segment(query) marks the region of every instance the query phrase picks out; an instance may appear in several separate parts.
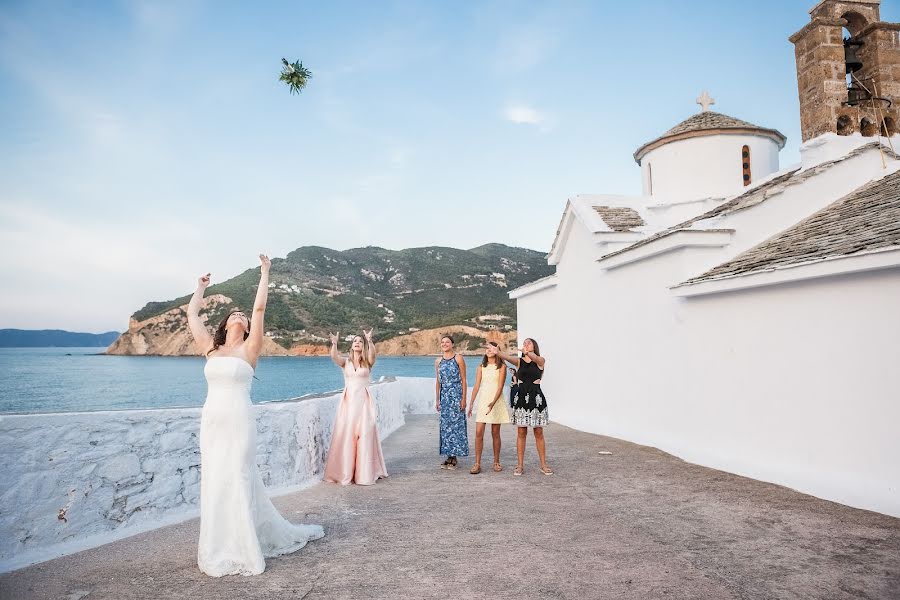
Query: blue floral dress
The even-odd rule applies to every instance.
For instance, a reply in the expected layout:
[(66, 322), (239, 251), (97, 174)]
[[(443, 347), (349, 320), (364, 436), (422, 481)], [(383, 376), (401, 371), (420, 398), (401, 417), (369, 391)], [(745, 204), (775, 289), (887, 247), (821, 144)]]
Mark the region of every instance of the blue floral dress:
[(439, 454), (449, 456), (468, 456), (469, 452), (467, 433), (467, 421), (465, 411), (459, 409), (462, 396), (462, 386), (460, 370), (455, 355), (449, 359), (441, 359), (438, 369), (438, 374), (440, 385), (440, 435)]

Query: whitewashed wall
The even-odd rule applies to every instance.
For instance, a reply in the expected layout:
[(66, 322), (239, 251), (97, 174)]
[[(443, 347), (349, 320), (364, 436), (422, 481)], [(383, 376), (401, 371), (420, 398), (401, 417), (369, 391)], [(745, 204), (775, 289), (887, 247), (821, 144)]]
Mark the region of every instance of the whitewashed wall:
[[(552, 420), (576, 428), (658, 447), (692, 462), (780, 484), (849, 505), (900, 516), (900, 368), (900, 309), (900, 270), (888, 270), (695, 298), (677, 298), (667, 289), (705, 266), (723, 261), (708, 250), (683, 249), (611, 270), (603, 270), (594, 260), (593, 242), (579, 225), (572, 232), (559, 265), (557, 286), (518, 299), (520, 337), (536, 337), (548, 361), (548, 374), (543, 380)], [(770, 214), (772, 221), (764, 222), (765, 210), (745, 212), (734, 247), (720, 252), (734, 252), (755, 242), (752, 237), (775, 231), (780, 212)], [(820, 203), (849, 183), (822, 180), (838, 190), (788, 188), (779, 203)], [(853, 167), (857, 177), (866, 175), (858, 162)], [(834, 176), (854, 176), (848, 171), (834, 170)]]
[(750, 146), (752, 181), (756, 182), (779, 169), (778, 144), (768, 137), (749, 135), (710, 135), (671, 142), (649, 151), (641, 160), (643, 195), (650, 195), (650, 172), (652, 168), (652, 196), (659, 201), (690, 199), (708, 197), (724, 197), (740, 192), (744, 186), (741, 152), (744, 145)]
[[(0, 454), (5, 458), (0, 482), (0, 572), (197, 515), (199, 496), (199, 408), (0, 416)], [(255, 406), (258, 432), (258, 464), (267, 487), (285, 492), (321, 479), (340, 393)], [(432, 413), (434, 398), (434, 380), (427, 378), (401, 378), (370, 386), (376, 403), (380, 436), (384, 438), (403, 425), (406, 413)]]

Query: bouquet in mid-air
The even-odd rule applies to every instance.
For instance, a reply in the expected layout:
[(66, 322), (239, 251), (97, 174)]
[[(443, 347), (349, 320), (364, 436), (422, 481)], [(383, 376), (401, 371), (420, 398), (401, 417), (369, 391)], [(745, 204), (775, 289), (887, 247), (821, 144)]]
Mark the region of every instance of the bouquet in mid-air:
[(312, 75), (311, 71), (305, 68), (300, 60), (290, 64), (286, 59), (282, 58), (283, 68), (279, 80), (285, 82), (289, 87), (291, 94), (299, 93), (304, 89)]

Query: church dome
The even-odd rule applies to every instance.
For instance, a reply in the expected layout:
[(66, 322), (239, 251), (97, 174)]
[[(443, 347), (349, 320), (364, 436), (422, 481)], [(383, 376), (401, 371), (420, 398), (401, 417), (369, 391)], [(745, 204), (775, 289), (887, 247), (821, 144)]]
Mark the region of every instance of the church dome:
[(705, 93), (697, 100), (704, 110), (679, 123), (660, 136), (644, 144), (634, 152), (634, 159), (641, 166), (643, 195), (653, 197), (656, 204), (710, 198), (723, 198), (739, 193), (742, 189), (779, 170), (778, 152), (785, 146), (786, 137), (777, 130), (760, 126), (720, 113), (708, 110), (708, 105), (715, 102)]
[(783, 147), (786, 141), (786, 137), (775, 129), (765, 128), (727, 115), (712, 111), (705, 111), (694, 115), (676, 125), (657, 138), (644, 144), (635, 151), (634, 156), (635, 161), (640, 165), (642, 157), (652, 150), (666, 143), (707, 135), (730, 134), (751, 134), (769, 137), (777, 143), (779, 150)]

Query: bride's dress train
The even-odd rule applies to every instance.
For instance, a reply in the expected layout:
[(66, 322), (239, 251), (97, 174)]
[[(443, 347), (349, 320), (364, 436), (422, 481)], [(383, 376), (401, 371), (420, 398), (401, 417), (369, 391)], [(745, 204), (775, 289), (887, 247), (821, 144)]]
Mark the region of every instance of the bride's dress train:
[(256, 428), (249, 392), (254, 371), (248, 362), (236, 357), (213, 357), (208, 360), (204, 371), (208, 382), (208, 395), (202, 411), (200, 434), (201, 464), (201, 523), (198, 550), (198, 566), (205, 574), (216, 577), (233, 574), (254, 575), (265, 571), (265, 557), (272, 557), (296, 551), (309, 541), (324, 537), (322, 526), (292, 524), (280, 515), (269, 499), (256, 465)]

